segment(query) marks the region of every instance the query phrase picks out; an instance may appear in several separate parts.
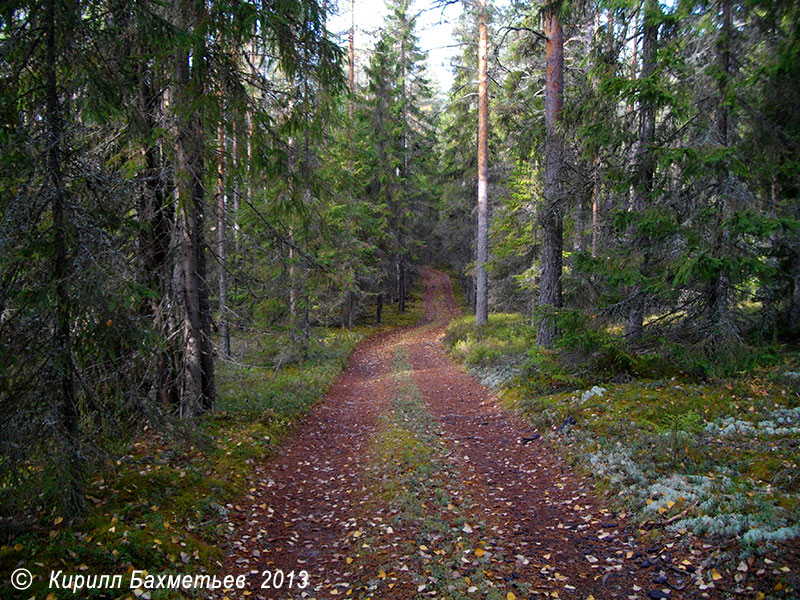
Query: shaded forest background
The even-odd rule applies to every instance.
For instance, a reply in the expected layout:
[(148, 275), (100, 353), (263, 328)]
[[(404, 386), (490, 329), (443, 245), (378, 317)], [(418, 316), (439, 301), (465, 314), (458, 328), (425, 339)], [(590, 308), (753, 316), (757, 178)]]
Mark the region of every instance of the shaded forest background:
[[(326, 28), (328, 11), (350, 8), (311, 0), (130, 2), (47, 0), (5, 3), (0, 18), (0, 145), (0, 512), (7, 535), (24, 530), (39, 513), (77, 515), (85, 511), (87, 478), (147, 427), (169, 432), (172, 440), (193, 439), (195, 424), (218, 405), (218, 368), (241, 363), (254, 337), (270, 336), (272, 372), (308, 359), (331, 330), (381, 321), (385, 310), (406, 311), (419, 264), (447, 264), (458, 274), (469, 304), (474, 304), (477, 167), (477, 51), (479, 6), (466, 2), (457, 33), (463, 52), (453, 63), (455, 83), (446, 95), (431, 87), (415, 31), (415, 13), (406, 0), (394, 0), (366, 64), (348, 84), (348, 55)], [(606, 378), (679, 373), (700, 379), (744, 371), (771, 361), (796, 342), (800, 320), (800, 7), (793, 1), (600, 0), (596, 2), (514, 2), (500, 10), (489, 6), (489, 306), (492, 311), (518, 311), (553, 323), (552, 351)], [(557, 15), (564, 28), (564, 107), (555, 132), (563, 147), (562, 170), (553, 196), (544, 197), (546, 144), (543, 14)], [(557, 301), (541, 304), (544, 230), (556, 236), (562, 270)]]

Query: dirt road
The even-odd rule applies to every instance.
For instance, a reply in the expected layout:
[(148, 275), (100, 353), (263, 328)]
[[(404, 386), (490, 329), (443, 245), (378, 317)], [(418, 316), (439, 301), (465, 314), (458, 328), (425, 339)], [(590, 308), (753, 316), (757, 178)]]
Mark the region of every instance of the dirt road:
[(360, 345), (334, 387), (273, 459), (258, 467), (251, 491), (229, 514), (230, 540), (224, 574), (247, 573), (248, 588), (224, 592), (230, 598), (519, 598), (688, 598), (668, 549), (638, 547), (627, 525), (595, 498), (589, 482), (575, 474), (526, 423), (498, 407), (492, 394), (448, 359), (440, 343), (448, 322), (460, 312), (447, 275), (429, 268), (422, 269), (426, 317), (417, 326), (379, 335)]

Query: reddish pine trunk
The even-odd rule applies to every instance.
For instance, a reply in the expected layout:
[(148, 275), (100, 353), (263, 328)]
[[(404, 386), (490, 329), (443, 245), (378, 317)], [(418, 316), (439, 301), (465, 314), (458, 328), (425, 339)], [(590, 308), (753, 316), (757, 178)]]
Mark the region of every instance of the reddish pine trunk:
[(488, 37), (486, 19), (486, 0), (481, 0), (479, 22), (479, 46), (478, 57), (479, 69), (478, 92), (478, 212), (476, 269), (477, 273), (476, 325), (485, 324), (488, 318), (488, 278), (486, 270), (486, 264), (488, 260), (488, 94), (487, 55)]
[[(545, 125), (546, 129), (544, 200), (539, 217), (542, 233), (542, 263), (539, 305), (546, 309), (560, 307), (562, 302), (562, 248), (563, 244), (562, 199), (563, 140), (557, 128), (561, 117), (563, 102), (563, 35), (558, 15), (559, 5), (551, 4), (545, 17), (546, 59)], [(552, 347), (557, 336), (556, 325), (553, 316), (545, 314), (540, 318), (537, 335), (537, 343), (546, 347)]]

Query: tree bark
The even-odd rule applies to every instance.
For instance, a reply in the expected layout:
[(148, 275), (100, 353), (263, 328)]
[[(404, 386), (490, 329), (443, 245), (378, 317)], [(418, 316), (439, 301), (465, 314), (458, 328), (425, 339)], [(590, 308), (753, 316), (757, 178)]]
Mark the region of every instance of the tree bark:
[(219, 300), (220, 340), (220, 354), (226, 358), (230, 356), (230, 335), (227, 314), (227, 283), (226, 226), (225, 163), (225, 143), (222, 119), (218, 126), (217, 201), (217, 229), (216, 234), (219, 281)]
[(349, 91), (350, 95), (349, 104), (349, 116), (351, 120), (351, 124), (354, 116), (355, 90), (355, 46), (354, 42), (355, 30), (355, 0), (351, 0), (351, 26), (349, 34)]
[(593, 178), (592, 203), (591, 234), (591, 255), (593, 259), (597, 257), (598, 242), (599, 214), (599, 206), (600, 184), (598, 172), (598, 165), (599, 161), (596, 155), (593, 162), (594, 167)]
[[(641, 214), (646, 208), (653, 189), (655, 170), (655, 164), (651, 147), (655, 133), (655, 119), (656, 109), (654, 99), (648, 94), (641, 97), (639, 110), (640, 118), (640, 128), (638, 142), (638, 152), (632, 209), (636, 213)], [(642, 58), (640, 81), (652, 77), (655, 69), (655, 56), (658, 37), (658, 0), (644, 0)], [(632, 287), (630, 298), (630, 308), (625, 328), (625, 334), (629, 341), (636, 342), (642, 337), (645, 306), (644, 292), (640, 283)], [(642, 278), (646, 275), (647, 265), (648, 241), (641, 235), (634, 232), (633, 246), (638, 253), (643, 255), (639, 269)]]
[[(717, 45), (719, 74), (716, 122), (718, 143), (724, 148), (728, 148), (729, 111), (727, 103), (730, 76), (732, 23), (731, 6), (730, 0), (721, 0), (720, 5), (722, 22)], [(713, 280), (707, 285), (706, 295), (708, 322), (714, 335), (727, 339), (733, 338), (738, 335), (730, 318), (729, 274), (721, 267)], [(725, 256), (728, 243), (728, 232), (725, 225), (730, 210), (726, 188), (729, 172), (727, 159), (723, 159), (718, 166), (716, 188), (716, 205), (714, 209), (714, 221), (711, 251), (713, 257), (721, 259)]]
[[(164, 176), (163, 151), (159, 143), (155, 146), (148, 143), (142, 150), (144, 158), (144, 168), (141, 176), (142, 184), (137, 211), (140, 227), (138, 239), (140, 262), (141, 282), (152, 294), (142, 304), (141, 311), (143, 315), (153, 320), (155, 327), (170, 338), (170, 321), (164, 313), (164, 300), (169, 294), (170, 258), (169, 253), (172, 231), (175, 219), (174, 205), (169, 199), (169, 186)], [(178, 407), (180, 397), (176, 382), (175, 362), (176, 358), (173, 344), (169, 343), (160, 354), (155, 396), (166, 407)], [(164, 111), (164, 95), (154, 93), (148, 81), (148, 74), (143, 70), (139, 74), (139, 109), (146, 127), (148, 136), (156, 129), (160, 117)], [(142, 392), (146, 395), (150, 387), (149, 383)]]
[[(181, 290), (184, 326), (183, 382), (179, 416), (190, 419), (213, 407), (215, 396), (213, 356), (210, 340), (210, 307), (207, 282), (205, 274), (203, 157), (205, 151), (201, 109), (191, 108), (203, 94), (203, 79), (204, 43), (199, 41), (192, 47), (191, 64), (189, 49), (182, 49), (178, 52), (176, 68), (176, 187), (181, 217)], [(187, 0), (182, 2), (178, 21), (185, 31), (192, 32), (203, 9), (202, 1)]]
[(59, 382), (59, 400), (58, 413), (61, 437), (59, 441), (63, 448), (67, 488), (64, 492), (64, 507), (72, 514), (79, 514), (86, 508), (83, 493), (83, 459), (81, 454), (78, 421), (78, 412), (73, 373), (71, 330), (71, 308), (67, 280), (72, 269), (70, 262), (66, 210), (67, 201), (63, 178), (63, 114), (60, 102), (56, 67), (58, 63), (56, 32), (56, 0), (48, 0), (44, 7), (45, 60), (44, 70), (47, 184), (51, 199), (54, 259), (53, 264), (53, 280), (55, 288), (54, 364)]
[[(559, 17), (560, 1), (548, 5), (545, 17), (546, 58), (545, 126), (546, 130), (544, 199), (539, 218), (542, 231), (542, 262), (539, 306), (547, 309), (560, 307), (562, 302), (562, 281), (563, 214), (562, 197), (563, 141), (558, 125), (562, 117), (563, 97), (563, 35)], [(553, 347), (557, 336), (557, 330), (554, 318), (549, 314), (543, 314), (538, 323), (537, 344), (547, 347)]]
[(232, 224), (233, 236), (233, 259), (234, 264), (239, 251), (239, 205), (243, 187), (241, 183), (241, 161), (239, 144), (240, 126), (240, 114), (237, 110), (234, 114), (234, 121), (231, 138), (231, 167), (233, 172), (231, 196), (233, 210), (231, 211), (229, 206), (226, 207), (226, 214), (228, 221)]
[(479, 13), (478, 88), (478, 183), (477, 205), (478, 211), (476, 266), (477, 282), (476, 309), (476, 325), (480, 326), (486, 323), (488, 319), (488, 278), (486, 267), (488, 260), (488, 91), (487, 58), (488, 36), (486, 18), (486, 0), (481, 0)]

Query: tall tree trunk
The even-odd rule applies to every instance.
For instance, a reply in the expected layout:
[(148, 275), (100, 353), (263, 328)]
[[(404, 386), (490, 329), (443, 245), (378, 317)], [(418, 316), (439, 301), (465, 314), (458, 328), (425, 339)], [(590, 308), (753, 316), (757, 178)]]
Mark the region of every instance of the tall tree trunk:
[[(632, 207), (633, 212), (641, 214), (647, 207), (653, 188), (655, 169), (655, 163), (651, 147), (655, 133), (655, 116), (656, 112), (655, 101), (651, 94), (640, 94), (640, 128), (638, 142), (638, 151)], [(658, 0), (645, 0), (644, 8), (641, 77), (642, 82), (653, 76), (655, 68), (655, 56), (658, 37), (658, 19), (659, 13)], [(640, 283), (632, 287), (630, 298), (630, 308), (625, 328), (626, 337), (631, 341), (638, 341), (642, 336), (645, 306), (644, 292)], [(639, 269), (641, 279), (647, 275), (648, 240), (637, 232), (633, 232), (634, 237), (633, 246), (637, 253), (642, 255)]]
[[(722, 22), (717, 45), (719, 74), (716, 122), (718, 143), (726, 150), (728, 146), (729, 112), (727, 103), (728, 99), (731, 64), (731, 50), (732, 20), (730, 0), (721, 0), (720, 5)], [(734, 338), (738, 335), (730, 318), (729, 276), (724, 268), (720, 268), (713, 281), (709, 283), (706, 291), (707, 299), (708, 320), (714, 335), (726, 339)], [(722, 259), (726, 255), (729, 234), (725, 225), (730, 210), (727, 190), (729, 171), (727, 158), (723, 158), (717, 167), (716, 200), (714, 211), (714, 222), (711, 247), (712, 256), (717, 259)]]
[[(595, 150), (592, 165), (592, 178), (593, 184), (592, 188), (591, 209), (591, 257), (596, 259), (598, 246), (598, 227), (600, 183), (599, 172), (599, 152)], [(599, 4), (595, 10), (592, 35), (594, 40), (598, 37), (601, 9)], [(593, 92), (597, 94), (597, 84), (593, 83)], [(608, 25), (611, 29), (611, 20)]]
[(401, 81), (402, 85), (401, 100), (402, 146), (402, 169), (401, 184), (403, 188), (402, 201), (398, 203), (399, 221), (399, 243), (400, 247), (398, 280), (399, 286), (399, 301), (398, 308), (401, 313), (405, 312), (406, 306), (406, 271), (407, 267), (406, 263), (407, 255), (405, 228), (405, 215), (407, 206), (405, 193), (407, 189), (409, 169), (408, 164), (408, 138), (407, 95), (407, 70), (405, 38), (401, 38), (401, 49), (400, 57), (402, 73)]
[(234, 114), (234, 121), (231, 138), (231, 166), (233, 173), (231, 196), (232, 200), (233, 210), (226, 210), (226, 214), (230, 223), (232, 223), (233, 237), (234, 263), (239, 251), (239, 210), (240, 200), (243, 188), (241, 180), (241, 175), (240, 171), (242, 162), (240, 155), (239, 138), (241, 126), (240, 118), (240, 114), (237, 110)]
[(598, 173), (599, 167), (599, 160), (596, 155), (593, 162), (594, 167), (593, 172), (592, 208), (591, 229), (591, 257), (596, 259), (598, 246), (599, 210), (600, 182)]
[[(181, 290), (184, 326), (183, 382), (180, 410), (181, 417), (192, 418), (213, 407), (215, 398), (213, 356), (210, 341), (210, 305), (205, 274), (203, 161), (204, 141), (200, 109), (193, 108), (203, 91), (204, 43), (198, 40), (192, 48), (191, 67), (189, 50), (180, 50), (177, 57), (175, 106), (176, 116), (176, 186), (181, 217)], [(202, 2), (187, 0), (181, 3), (179, 22), (185, 31), (192, 32), (203, 8)]]
[[(563, 140), (558, 128), (563, 106), (563, 35), (559, 18), (560, 2), (548, 4), (545, 16), (546, 53), (545, 124), (546, 130), (544, 199), (539, 217), (542, 233), (542, 265), (539, 307), (560, 307), (562, 302), (562, 281), (563, 213), (562, 198)], [(552, 315), (543, 314), (539, 321), (536, 343), (546, 347), (552, 347), (557, 337), (557, 328)]]
[(477, 279), (476, 314), (476, 325), (482, 325), (486, 323), (488, 318), (488, 278), (486, 267), (488, 260), (488, 91), (487, 58), (488, 36), (486, 18), (486, 0), (481, 0), (479, 13), (478, 88), (478, 186), (477, 204), (478, 212), (476, 269)]
[(406, 311), (407, 285), (407, 268), (405, 258), (401, 256), (399, 266), (399, 286), (400, 290), (399, 295), (399, 302), (398, 309), (401, 313)]
[(289, 304), (290, 316), (294, 327), (297, 322), (297, 287), (296, 276), (295, 253), (294, 246), (295, 242), (294, 231), (294, 226), (289, 226), (289, 237), (288, 262), (289, 290)]
[(73, 373), (71, 330), (71, 309), (67, 280), (72, 269), (69, 256), (68, 223), (65, 213), (67, 201), (63, 178), (63, 115), (60, 103), (56, 67), (58, 63), (56, 32), (56, 0), (47, 0), (44, 7), (45, 61), (44, 68), (47, 183), (51, 200), (54, 260), (53, 265), (53, 280), (55, 287), (54, 362), (59, 382), (59, 399), (58, 414), (62, 447), (64, 454), (65, 474), (67, 487), (64, 491), (64, 507), (72, 514), (78, 514), (86, 508), (83, 493), (83, 461), (81, 453), (78, 424), (78, 412)]
[[(163, 153), (160, 145), (147, 144), (142, 150), (144, 158), (144, 167), (141, 177), (142, 183), (138, 206), (140, 268), (142, 284), (153, 293), (144, 301), (141, 310), (143, 315), (153, 320), (155, 326), (165, 337), (170, 338), (169, 319), (165, 316), (164, 299), (169, 295), (169, 250), (175, 215), (173, 205), (168, 196), (168, 186), (164, 176)], [(176, 407), (179, 402), (179, 392), (176, 382), (174, 345), (169, 343), (159, 356), (158, 374), (156, 378), (156, 397), (166, 407)], [(148, 75), (143, 69), (139, 74), (139, 108), (149, 137), (156, 128), (160, 117), (164, 111), (164, 96), (153, 92)], [(142, 393), (147, 394), (147, 388)]]
[(226, 226), (225, 162), (225, 143), (222, 119), (218, 126), (217, 200), (217, 225), (216, 230), (217, 254), (219, 278), (219, 300), (220, 340), (220, 354), (226, 358), (230, 356), (230, 336), (227, 313), (227, 283)]
[(355, 90), (355, 44), (354, 40), (355, 36), (355, 0), (351, 0), (351, 26), (349, 34), (349, 91), (350, 95), (349, 104), (349, 116), (351, 120), (351, 124), (354, 116)]

